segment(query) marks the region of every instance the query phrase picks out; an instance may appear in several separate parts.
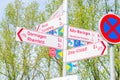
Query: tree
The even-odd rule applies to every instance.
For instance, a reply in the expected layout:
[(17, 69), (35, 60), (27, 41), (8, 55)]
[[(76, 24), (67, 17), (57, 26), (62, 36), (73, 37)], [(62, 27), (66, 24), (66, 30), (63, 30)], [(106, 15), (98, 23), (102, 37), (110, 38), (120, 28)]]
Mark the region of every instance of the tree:
[[(1, 37), (0, 44), (0, 77), (4, 77), (1, 79), (6, 80), (35, 80), (39, 79), (44, 80), (56, 77), (62, 76), (62, 58), (60, 59), (54, 58), (49, 56), (49, 49), (48, 47), (36, 46), (38, 45), (24, 43), (18, 42), (15, 41), (15, 35), (16, 35), (15, 31), (17, 26), (20, 27), (25, 27), (29, 29), (35, 30), (35, 27), (33, 27), (49, 20), (50, 15), (55, 12), (61, 4), (62, 4), (63, 0), (50, 0), (46, 6), (45, 11), (39, 11), (39, 6), (38, 2), (34, 1), (25, 7), (24, 4), (21, 0), (15, 0), (15, 2), (13, 3), (9, 3), (5, 10), (5, 17), (0, 24), (0, 39)], [(68, 13), (68, 23), (70, 26), (74, 26), (79, 28), (83, 28), (89, 30), (98, 31), (98, 22), (102, 15), (108, 12), (111, 7), (109, 4), (108, 0), (101, 0), (103, 1), (97, 0), (69, 0)], [(109, 70), (109, 55), (105, 55), (107, 56), (92, 58), (94, 59), (90, 59), (79, 61), (78, 62), (78, 68), (77, 72), (71, 73), (68, 72), (68, 76), (70, 74), (78, 74), (81, 79), (84, 80), (109, 80), (110, 75)], [(119, 45), (115, 45), (115, 68), (116, 80), (120, 80), (120, 64), (119, 66), (120, 58), (120, 45), (118, 44)], [(118, 0), (115, 0), (113, 5), (111, 6), (114, 6), (114, 10), (116, 14), (119, 14), (119, 4)]]
[[(35, 1), (26, 7), (23, 6), (23, 2), (22, 2), (19, 0), (15, 0), (15, 2), (13, 3), (9, 3), (7, 7), (6, 6), (5, 14), (6, 12), (4, 20), (1, 22), (0, 27), (2, 29), (0, 33), (2, 41), (0, 41), (1, 45), (0, 43), (1, 52), (0, 50), (1, 55), (0, 62), (2, 63), (1, 66), (1, 72), (0, 74), (4, 76), (4, 79), (13, 80), (19, 79), (20, 80), (30, 80), (28, 79), (34, 80), (34, 79), (39, 77), (40, 79), (41, 75), (45, 79), (45, 77), (42, 71), (40, 71), (39, 66), (39, 60), (44, 57), (42, 55), (41, 57), (41, 52), (32, 52), (37, 46), (34, 48), (34, 46), (33, 44), (29, 44), (17, 42), (15, 40), (15, 30), (17, 26), (23, 26), (28, 28), (32, 28), (34, 26), (39, 23), (39, 19), (41, 19), (42, 18), (41, 22), (44, 18), (41, 17), (44, 17), (43, 13), (40, 13), (38, 9), (39, 7), (37, 2), (35, 2)], [(34, 55), (33, 57), (33, 53), (34, 53)], [(37, 56), (37, 57), (35, 56), (36, 54)], [(36, 58), (32, 58), (34, 57), (35, 57)], [(32, 48), (34, 49), (30, 49)], [(3, 68), (4, 66), (4, 70)], [(39, 73), (40, 75), (38, 75)]]
[[(108, 12), (111, 7), (108, 3), (108, 1), (106, 0), (102, 1), (96, 0), (86, 0), (88, 1), (80, 0), (75, 0), (74, 3), (74, 7), (71, 8), (75, 11), (71, 14), (75, 14), (73, 16), (69, 16), (73, 18), (73, 20), (70, 19), (72, 18), (68, 19), (72, 21), (69, 21), (70, 25), (73, 26), (80, 28), (82, 28), (90, 30), (98, 31), (98, 26), (97, 28), (99, 20), (103, 14), (108, 13)], [(95, 58), (82, 61), (79, 62), (79, 67), (80, 69), (78, 70), (78, 74), (80, 74), (80, 76), (81, 76), (83, 80), (89, 79), (96, 80), (109, 80), (110, 73), (109, 72), (109, 55), (107, 55), (107, 56)], [(112, 5), (112, 7), (118, 5), (117, 2), (118, 1), (115, 1), (116, 5)], [(117, 12), (118, 11), (117, 9), (119, 8), (115, 7), (115, 11)], [(117, 68), (116, 67), (117, 73), (119, 73), (118, 68)], [(114, 59), (119, 60), (118, 56), (117, 54), (117, 58)], [(119, 53), (117, 50), (116, 53)], [(105, 3), (105, 5), (103, 4), (101, 3)], [(118, 78), (120, 77), (116, 78), (116, 79), (120, 79)], [(104, 60), (104, 64), (103, 62)], [(117, 66), (118, 67), (118, 64)], [(117, 74), (118, 75), (120, 74)]]

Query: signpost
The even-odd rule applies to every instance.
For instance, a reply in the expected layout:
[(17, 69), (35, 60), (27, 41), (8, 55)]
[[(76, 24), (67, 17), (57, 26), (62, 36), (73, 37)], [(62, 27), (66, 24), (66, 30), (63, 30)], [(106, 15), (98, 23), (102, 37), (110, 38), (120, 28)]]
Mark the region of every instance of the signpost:
[[(68, 0), (64, 0), (64, 4), (51, 16), (50, 20), (42, 24), (38, 25), (36, 29), (38, 31), (32, 31), (21, 27), (17, 27), (16, 30), (16, 39), (17, 41), (30, 43), (37, 44), (42, 46), (46, 46), (50, 47), (50, 56), (54, 57), (57, 56), (63, 57), (63, 75), (64, 77), (52, 79), (50, 80), (78, 80), (78, 77), (75, 75), (70, 76), (66, 76), (66, 65), (68, 62), (71, 62), (86, 59), (91, 58), (97, 56), (102, 56), (106, 54), (107, 54), (107, 44), (100, 35), (100, 34), (96, 32), (90, 31), (83, 29), (76, 28), (74, 27), (69, 27), (68, 29), (68, 12), (67, 14), (68, 8)], [(120, 21), (118, 17), (118, 16), (111, 14), (110, 15), (106, 15), (101, 19), (100, 26), (100, 30), (104, 38), (107, 38), (107, 42), (108, 41), (111, 43), (119, 43), (120, 41)], [(64, 25), (64, 29), (60, 29), (62, 33), (64, 30), (64, 34), (63, 36), (64, 38), (56, 36), (46, 34), (44, 34), (48, 32), (49, 33), (54, 34), (54, 31), (50, 32), (49, 31), (56, 29), (62, 26)], [(84, 45), (85, 44), (81, 44), (80, 40), (92, 43), (92, 44), (87, 45), (80, 47), (82, 46), (79, 45)], [(77, 47), (76, 48), (70, 49), (67, 50), (67, 45), (68, 44), (73, 47)], [(111, 70), (112, 74), (114, 71), (113, 66), (112, 66), (114, 63), (115, 62), (111, 63), (112, 68)], [(71, 63), (69, 63), (68, 68), (68, 69), (72, 70), (72, 67), (71, 69), (69, 68), (73, 66)], [(69, 37), (69, 39), (75, 39), (73, 43), (73, 41), (69, 41), (69, 43), (67, 43)], [(111, 55), (114, 57), (113, 53), (112, 55), (113, 49), (113, 47), (111, 47)], [(113, 58), (109, 59), (111, 60), (111, 61), (115, 59)], [(110, 78), (114, 78), (114, 74), (113, 76)], [(63, 52), (61, 51), (62, 49), (63, 51)], [(110, 79), (113, 80), (115, 79)], [(111, 19), (108, 19), (109, 18)]]
[(37, 26), (36, 29), (38, 32), (42, 32), (45, 33), (54, 29), (56, 29), (64, 25), (64, 15), (62, 15), (58, 17), (48, 21), (44, 23)]
[(65, 17), (64, 25), (65, 23), (64, 28), (64, 33), (63, 38), (64, 36), (64, 41), (63, 54), (63, 76), (66, 76), (66, 58), (67, 50), (67, 46), (68, 32), (68, 24), (67, 26), (68, 22), (68, 0), (64, 0), (64, 5), (63, 3), (64, 6), (63, 11), (64, 9), (64, 14), (63, 14)]
[(63, 77), (52, 79), (50, 80), (78, 80), (78, 76), (76, 75), (73, 75), (69, 76)]
[(68, 38), (73, 39), (82, 40), (83, 41), (90, 42), (94, 43), (92, 42), (97, 42), (103, 40), (99, 33), (87, 30), (83, 29), (81, 29), (73, 27), (69, 27), (68, 30)]
[(99, 42), (91, 44), (84, 46), (71, 49), (67, 50), (67, 53), (66, 62), (71, 62), (85, 59), (91, 58), (97, 56), (102, 56), (106, 54), (107, 54), (107, 43), (104, 41), (100, 41), (102, 42)]
[(63, 49), (63, 38), (62, 37), (52, 36), (54, 35), (49, 35), (41, 33), (34, 31), (28, 30), (24, 28), (20, 27), (17, 27), (16, 34), (16, 39), (17, 41), (30, 43), (37, 44), (42, 46), (46, 46), (55, 48), (59, 49)]

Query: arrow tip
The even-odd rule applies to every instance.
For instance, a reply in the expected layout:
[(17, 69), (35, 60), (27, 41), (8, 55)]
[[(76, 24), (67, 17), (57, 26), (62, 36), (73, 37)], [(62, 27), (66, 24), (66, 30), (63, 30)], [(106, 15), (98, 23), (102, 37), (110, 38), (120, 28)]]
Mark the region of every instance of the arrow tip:
[(104, 48), (101, 54), (102, 56), (104, 54), (106, 47), (106, 46), (102, 40), (101, 42), (104, 47)]
[(23, 28), (21, 28), (18, 32), (17, 34), (21, 42), (23, 41), (20, 35), (21, 31), (22, 33)]

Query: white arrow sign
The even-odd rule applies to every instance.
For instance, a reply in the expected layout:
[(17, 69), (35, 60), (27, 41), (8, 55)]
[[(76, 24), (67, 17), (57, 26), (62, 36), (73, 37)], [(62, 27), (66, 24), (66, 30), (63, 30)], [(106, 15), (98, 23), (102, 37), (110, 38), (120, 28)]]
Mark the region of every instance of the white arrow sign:
[(58, 17), (63, 14), (64, 10), (63, 12), (63, 4), (50, 16), (50, 20), (51, 19)]
[(107, 43), (104, 41), (100, 41), (102, 42), (96, 42), (98, 43), (91, 44), (84, 46), (71, 49), (67, 50), (66, 61), (67, 62), (69, 62), (81, 60), (94, 57), (97, 56), (102, 56), (106, 54), (107, 54)]
[(54, 48), (63, 49), (63, 38), (62, 37), (52, 36), (54, 35), (49, 35), (37, 32), (25, 29), (26, 28), (17, 27), (16, 34), (16, 40), (21, 42), (25, 41), (24, 42), (37, 44), (43, 46), (53, 47)]
[(50, 80), (78, 80), (78, 76), (77, 75), (74, 75), (70, 76), (62, 77), (58, 78), (52, 79)]
[(64, 25), (64, 15), (62, 15), (58, 17), (48, 21), (42, 24), (38, 25), (36, 29), (37, 29), (38, 32), (42, 32), (45, 33), (52, 30), (56, 29)]
[(89, 42), (97, 42), (103, 40), (99, 33), (87, 30), (83, 29), (81, 29), (73, 27), (69, 27), (68, 32), (68, 38), (73, 39), (75, 39)]

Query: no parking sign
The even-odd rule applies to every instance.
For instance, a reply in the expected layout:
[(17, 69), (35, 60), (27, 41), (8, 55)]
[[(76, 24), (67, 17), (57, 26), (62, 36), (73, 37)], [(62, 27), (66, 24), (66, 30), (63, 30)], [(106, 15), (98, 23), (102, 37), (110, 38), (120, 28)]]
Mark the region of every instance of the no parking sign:
[(112, 44), (116, 44), (120, 42), (120, 17), (116, 15), (111, 13), (112, 14), (107, 14), (101, 18), (99, 25), (100, 29), (100, 31), (102, 35), (104, 38), (105, 39), (110, 43)]

